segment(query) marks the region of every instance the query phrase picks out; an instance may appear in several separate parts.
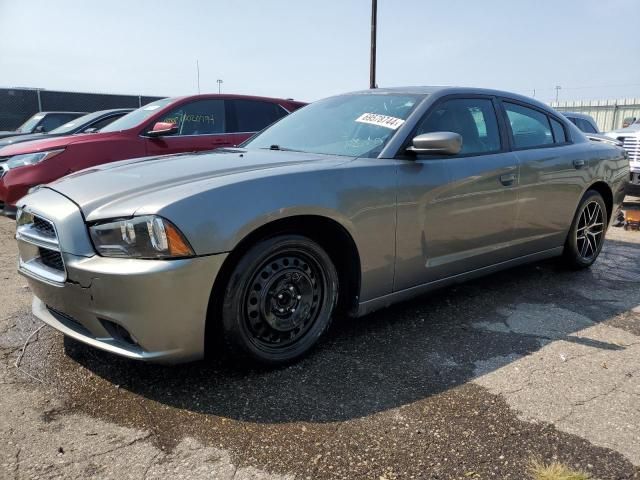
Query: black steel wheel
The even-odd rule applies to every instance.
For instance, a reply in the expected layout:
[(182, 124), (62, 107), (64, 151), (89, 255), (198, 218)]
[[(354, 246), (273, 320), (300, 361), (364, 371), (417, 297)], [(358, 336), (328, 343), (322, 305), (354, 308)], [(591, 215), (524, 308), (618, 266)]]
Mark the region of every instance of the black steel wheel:
[(239, 261), (230, 277), (225, 293), (223, 308), (223, 327), (225, 338), (232, 351), (262, 363), (276, 365), (291, 362), (308, 352), (328, 328), (338, 295), (338, 278), (335, 268), (326, 252), (316, 243), (303, 236), (284, 235), (263, 240), (251, 248)]
[(575, 268), (586, 268), (593, 264), (599, 255), (603, 245), (608, 224), (608, 219), (606, 206), (600, 193), (590, 189), (584, 195), (578, 207), (565, 244), (564, 257), (569, 266)]

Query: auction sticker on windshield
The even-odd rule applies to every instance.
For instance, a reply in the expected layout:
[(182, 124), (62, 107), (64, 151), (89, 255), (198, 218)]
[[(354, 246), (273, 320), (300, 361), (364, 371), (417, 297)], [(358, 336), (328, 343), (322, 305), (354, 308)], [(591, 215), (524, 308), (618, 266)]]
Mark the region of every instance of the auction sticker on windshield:
[(364, 113), (354, 121), (361, 123), (365, 123), (383, 127), (388, 128), (394, 130), (398, 129), (404, 122), (404, 120), (396, 117), (388, 116), (379, 114), (369, 113)]

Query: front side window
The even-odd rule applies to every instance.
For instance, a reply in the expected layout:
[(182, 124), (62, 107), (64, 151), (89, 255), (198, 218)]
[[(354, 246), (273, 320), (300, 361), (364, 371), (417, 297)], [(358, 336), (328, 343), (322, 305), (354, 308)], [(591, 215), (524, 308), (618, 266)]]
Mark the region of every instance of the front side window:
[(468, 99), (458, 98), (442, 102), (429, 111), (418, 126), (415, 135), (433, 132), (453, 132), (462, 136), (462, 149), (460, 154), (480, 154), (501, 151), (500, 137), (497, 120), (493, 103), (490, 99)]
[(263, 101), (249, 100), (229, 100), (235, 113), (235, 125), (229, 130), (232, 132), (256, 132), (260, 131), (286, 115), (287, 112), (277, 104)]
[(73, 116), (58, 114), (54, 114), (52, 115), (47, 115), (42, 121), (40, 125), (42, 127), (42, 131), (49, 132), (55, 129), (69, 121), (77, 117), (78, 116)]
[(225, 132), (225, 109), (224, 100), (201, 100), (188, 103), (180, 106), (162, 116), (158, 121), (162, 122), (171, 123), (178, 125), (178, 131), (175, 135), (203, 135), (220, 134)]
[(250, 148), (293, 150), (311, 153), (357, 157), (376, 157), (401, 126), (414, 108), (426, 96), (420, 95), (375, 93), (375, 92), (337, 96), (318, 101), (295, 111), (244, 144), (244, 148)]
[(549, 119), (547, 115), (537, 110), (512, 103), (505, 102), (504, 105), (511, 128), (515, 148), (531, 148), (553, 144), (554, 140)]
[(95, 129), (95, 131), (99, 131), (106, 126), (110, 124), (121, 117), (125, 115), (123, 112), (122, 114), (118, 114), (109, 116), (99, 120), (87, 126), (86, 129)]

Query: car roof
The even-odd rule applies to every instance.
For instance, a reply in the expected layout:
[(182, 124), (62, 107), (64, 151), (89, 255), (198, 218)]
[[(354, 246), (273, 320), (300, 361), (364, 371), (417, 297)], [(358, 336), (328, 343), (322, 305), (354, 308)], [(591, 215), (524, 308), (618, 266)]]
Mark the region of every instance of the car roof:
[(392, 94), (429, 95), (436, 95), (440, 96), (457, 94), (470, 95), (484, 95), (504, 97), (524, 102), (548, 111), (554, 111), (550, 106), (532, 98), (511, 92), (491, 89), (472, 87), (440, 86), (405, 86), (399, 87), (380, 88), (356, 91), (346, 94)]
[(172, 102), (186, 100), (209, 99), (237, 99), (260, 100), (272, 102), (276, 101), (277, 102), (289, 103), (306, 104), (305, 102), (288, 98), (257, 96), (237, 94), (199, 94), (195, 95), (181, 96), (172, 97), (168, 97)]
[(42, 112), (38, 112), (34, 113), (34, 115), (39, 114), (80, 114), (82, 115), (90, 112), (70, 111), (40, 111)]
[(560, 112), (565, 116), (569, 116), (577, 118), (579, 118), (587, 120), (596, 121), (590, 115), (578, 112), (574, 112), (562, 111)]

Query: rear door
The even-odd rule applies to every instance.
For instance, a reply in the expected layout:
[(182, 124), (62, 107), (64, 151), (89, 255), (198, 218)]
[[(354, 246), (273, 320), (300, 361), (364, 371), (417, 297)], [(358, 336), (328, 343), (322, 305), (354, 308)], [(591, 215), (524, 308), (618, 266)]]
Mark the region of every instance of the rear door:
[[(187, 152), (205, 151), (221, 147), (230, 146), (234, 143), (233, 136), (226, 134), (226, 124), (225, 99), (201, 99), (179, 105), (155, 121), (177, 124), (179, 129), (175, 134), (155, 138), (145, 137), (147, 154), (151, 156)], [(154, 125), (148, 125), (149, 130)]]
[(227, 100), (228, 110), (228, 131), (233, 140), (233, 144), (239, 144), (246, 140), (255, 134), (288, 114), (286, 110), (277, 103), (260, 100), (242, 99)]
[(580, 157), (582, 150), (571, 143), (564, 120), (532, 105), (509, 99), (503, 99), (502, 104), (511, 143), (520, 163), (520, 181), (515, 235), (521, 246), (521, 255), (540, 252), (563, 245), (579, 199), (588, 176), (587, 160)]
[(456, 132), (463, 137), (463, 147), (461, 153), (453, 156), (425, 155), (403, 163), (398, 169), (397, 257), (396, 266), (395, 291), (477, 269), (510, 259), (514, 254), (513, 242), (517, 203), (518, 161), (515, 155), (508, 150), (504, 129), (496, 112), (496, 104), (493, 98), (485, 96), (456, 97), (438, 102), (427, 112), (410, 138), (423, 133), (442, 131)]

